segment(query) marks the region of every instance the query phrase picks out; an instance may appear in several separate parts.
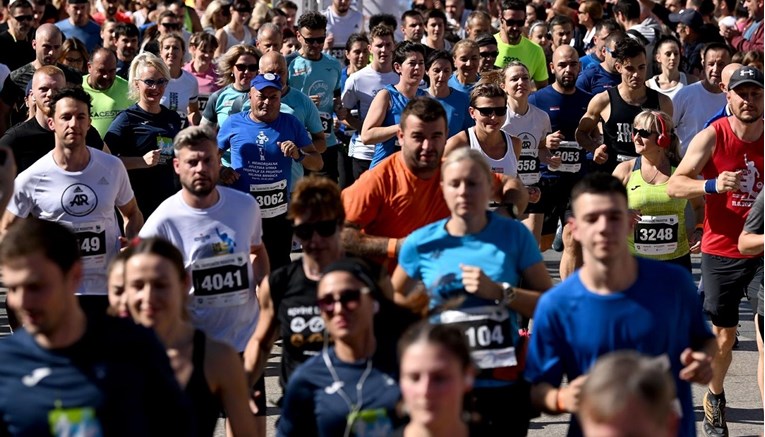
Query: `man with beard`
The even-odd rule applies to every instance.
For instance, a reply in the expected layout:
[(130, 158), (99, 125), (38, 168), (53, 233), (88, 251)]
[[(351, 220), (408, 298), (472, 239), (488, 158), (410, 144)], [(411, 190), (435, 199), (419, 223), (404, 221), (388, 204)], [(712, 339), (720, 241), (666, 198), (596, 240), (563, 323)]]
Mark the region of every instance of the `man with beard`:
[(730, 62), (731, 56), (729, 47), (721, 43), (710, 43), (702, 50), (704, 75), (698, 82), (685, 86), (679, 90), (673, 99), (674, 112), (673, 120), (681, 149), (681, 155), (683, 155), (694, 136), (702, 130), (704, 124), (721, 106), (725, 105), (726, 97), (721, 86), (722, 70)]
[(67, 0), (66, 5), (66, 11), (69, 17), (56, 23), (56, 25), (64, 34), (66, 38), (76, 38), (83, 42), (88, 51), (91, 52), (103, 43), (100, 34), (100, 26), (90, 19), (90, 2), (87, 0)]
[[(632, 38), (625, 38), (615, 46), (612, 55), (616, 61), (615, 66), (621, 77), (621, 83), (596, 95), (590, 102), (586, 113), (579, 123), (575, 138), (580, 146), (594, 153), (593, 161), (598, 165), (594, 169), (611, 174), (618, 163), (637, 157), (632, 136), (632, 124), (636, 115), (647, 109), (658, 110), (673, 115), (672, 101), (666, 96), (645, 86), (647, 67), (647, 60), (644, 47)], [(602, 121), (602, 138), (599, 132), (598, 125)]]
[(414, 10), (406, 10), (401, 17), (401, 30), (404, 35), (404, 41), (420, 42), (424, 35), (424, 20), (420, 11)]
[(128, 79), (130, 65), (137, 52), (139, 41), (138, 42), (139, 33), (138, 28), (133, 24), (120, 24), (115, 28), (114, 37), (117, 59), (117, 75), (126, 80)]
[(34, 51), (28, 37), (28, 34), (32, 28), (33, 22), (33, 5), (26, 0), (19, 0), (12, 2), (8, 8), (8, 19), (7, 21), (8, 29), (0, 34), (0, 46), (3, 50), (0, 53), (0, 64), (4, 64), (12, 71), (20, 67), (25, 64), (34, 60)]
[(526, 17), (526, 3), (519, 0), (503, 0), (501, 10), (500, 23), (500, 31), (494, 36), (497, 42), (499, 53), (495, 63), (495, 67), (502, 68), (514, 59), (523, 63), (528, 69), (537, 90), (548, 84), (548, 74), (545, 55), (542, 48), (525, 37), (523, 33)]
[(705, 419), (703, 427), (706, 436), (728, 436), (725, 414), (726, 400), (724, 390), (724, 380), (732, 359), (732, 351), (739, 319), (739, 301), (746, 295), (755, 310), (757, 306), (757, 292), (763, 281), (763, 255), (744, 255), (739, 252), (737, 243), (747, 215), (763, 186), (763, 72), (751, 67), (741, 67), (733, 73), (728, 85), (727, 99), (732, 115), (718, 119), (692, 139), (684, 157), (669, 181), (667, 192), (672, 197), (684, 198), (705, 197), (706, 210), (702, 243), (702, 277), (705, 289), (704, 309), (710, 316), (717, 341), (718, 351), (713, 358), (713, 377), (704, 398)]
[(84, 76), (82, 84), (83, 88), (92, 98), (92, 110), (91, 115), (92, 123), (102, 137), (105, 135), (114, 119), (119, 112), (135, 104), (128, 96), (129, 87), (126, 80), (116, 75), (117, 59), (115, 53), (108, 49), (98, 48), (93, 54), (88, 64), (88, 75)]
[[(529, 103), (547, 113), (549, 117), (552, 134), (547, 136), (546, 145), (551, 152), (560, 157), (560, 165), (553, 169), (544, 163), (540, 163), (541, 177), (539, 184), (542, 193), (539, 203), (529, 205), (529, 213), (539, 217), (544, 214), (541, 226), (542, 247), (549, 247), (559, 222), (563, 224), (564, 248), (560, 263), (560, 278), (565, 278), (581, 265), (581, 246), (571, 238), (567, 219), (570, 215), (570, 190), (581, 178), (587, 169), (586, 152), (577, 142), (575, 134), (578, 122), (585, 113), (592, 95), (585, 92), (575, 86), (580, 69), (579, 56), (574, 48), (565, 44), (554, 51), (550, 67), (554, 74), (555, 82), (529, 96)], [(536, 229), (540, 224), (534, 223)]]
[(78, 86), (82, 81), (82, 74), (64, 65), (56, 63), (61, 53), (61, 48), (63, 41), (63, 34), (54, 24), (43, 24), (37, 29), (32, 45), (35, 51), (35, 60), (14, 70), (5, 81), (0, 94), (0, 134), (4, 133), (10, 127), (28, 119), (29, 109), (25, 103), (26, 91), (34, 73), (39, 68), (46, 65), (55, 65), (63, 71), (67, 83)]
[[(184, 254), (185, 265), (193, 280), (189, 298), (189, 311), (195, 328), (202, 330), (213, 338), (231, 345), (242, 353), (258, 322), (259, 307), (255, 291), (257, 285), (270, 271), (268, 254), (262, 240), (261, 212), (255, 198), (239, 191), (217, 185), (221, 166), (215, 134), (210, 128), (192, 126), (183, 130), (175, 137), (173, 166), (182, 186), (180, 191), (163, 202), (148, 219), (138, 235), (142, 238), (160, 236), (173, 243)], [(265, 405), (259, 405), (259, 414), (263, 417), (261, 426), (265, 429)]]
[[(13, 150), (18, 172), (22, 172), (54, 148), (55, 140), (55, 134), (48, 126), (47, 121), (50, 110), (49, 104), (53, 93), (63, 88), (66, 84), (62, 70), (52, 65), (46, 65), (35, 71), (32, 81), (32, 87), (31, 94), (35, 109), (34, 117), (9, 129), (0, 139), (0, 145), (7, 146)], [(98, 149), (104, 149), (103, 142), (96, 129), (91, 126), (86, 135), (86, 145)]]

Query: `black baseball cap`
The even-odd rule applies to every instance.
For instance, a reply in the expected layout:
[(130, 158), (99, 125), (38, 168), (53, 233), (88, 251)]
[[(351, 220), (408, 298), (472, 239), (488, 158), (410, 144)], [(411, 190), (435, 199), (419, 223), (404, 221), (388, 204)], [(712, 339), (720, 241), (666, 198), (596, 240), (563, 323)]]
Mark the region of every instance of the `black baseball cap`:
[(681, 23), (685, 25), (694, 30), (700, 30), (704, 23), (703, 19), (700, 13), (695, 10), (691, 9), (684, 9), (677, 13), (669, 14), (669, 20), (674, 23)]
[(728, 84), (728, 89), (731, 90), (741, 85), (748, 84), (752, 84), (763, 88), (763, 72), (755, 68), (747, 66), (743, 66), (736, 70), (731, 77)]

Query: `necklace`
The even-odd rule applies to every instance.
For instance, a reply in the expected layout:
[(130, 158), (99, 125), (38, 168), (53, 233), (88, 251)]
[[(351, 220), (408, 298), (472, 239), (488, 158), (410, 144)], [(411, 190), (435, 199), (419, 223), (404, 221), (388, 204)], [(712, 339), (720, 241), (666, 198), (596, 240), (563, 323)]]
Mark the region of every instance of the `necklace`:
[[(649, 184), (653, 184), (654, 181), (658, 175), (660, 171), (660, 169), (664, 161), (664, 160), (659, 164), (655, 165), (655, 171), (653, 175), (650, 179), (651, 180), (646, 180), (646, 183)], [(641, 167), (641, 171), (642, 169), (644, 167)]]
[(370, 374), (372, 370), (372, 360), (368, 359), (365, 371), (356, 383), (356, 402), (354, 403), (343, 389), (344, 383), (339, 377), (328, 355), (327, 347), (325, 346), (322, 351), (322, 358), (332, 377), (334, 383), (329, 387), (324, 389), (329, 395), (333, 392), (338, 394), (344, 401), (347, 405), (350, 411), (348, 417), (344, 434), (346, 437), (349, 436), (352, 429), (352, 421), (349, 419), (360, 412), (363, 404), (363, 385)]

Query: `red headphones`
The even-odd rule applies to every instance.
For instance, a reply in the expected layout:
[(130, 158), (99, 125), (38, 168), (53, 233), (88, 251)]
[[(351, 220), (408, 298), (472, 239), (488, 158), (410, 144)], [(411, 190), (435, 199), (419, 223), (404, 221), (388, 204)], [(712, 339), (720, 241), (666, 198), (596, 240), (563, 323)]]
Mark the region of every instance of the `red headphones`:
[(653, 112), (658, 121), (661, 130), (657, 138), (657, 145), (664, 149), (668, 149), (671, 144), (671, 135), (666, 131), (666, 127), (663, 118), (659, 112)]

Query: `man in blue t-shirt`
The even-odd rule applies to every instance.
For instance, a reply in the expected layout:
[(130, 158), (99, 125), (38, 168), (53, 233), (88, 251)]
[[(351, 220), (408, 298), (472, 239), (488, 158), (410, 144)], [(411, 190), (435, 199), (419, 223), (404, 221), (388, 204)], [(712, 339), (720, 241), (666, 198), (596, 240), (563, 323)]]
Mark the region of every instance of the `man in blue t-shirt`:
[(231, 187), (252, 194), (259, 203), (263, 219), (263, 240), (268, 251), (271, 268), (275, 269), (290, 262), (289, 254), (291, 249), (291, 229), (286, 216), (291, 185), (290, 177), (292, 160), (300, 161), (306, 169), (317, 171), (323, 167), (321, 155), (316, 151), (304, 126), (292, 115), (280, 112), (282, 83), (279, 75), (268, 73), (256, 76), (250, 84), (250, 110), (229, 116), (220, 128), (217, 139), (220, 150), (231, 150), (231, 167), (237, 173)]
[(617, 43), (627, 36), (620, 30), (616, 30), (609, 35), (605, 42), (603, 49), (604, 60), (590, 68), (583, 70), (576, 82), (577, 88), (594, 95), (618, 85), (621, 81), (621, 75), (616, 71), (615, 64), (615, 60), (612, 53)]
[(131, 322), (108, 316), (104, 313), (85, 313), (74, 293), (79, 288), (83, 269), (77, 238), (63, 224), (31, 218), (17, 223), (5, 233), (0, 251), (0, 268), (4, 283), (8, 287), (7, 306), (25, 326), (0, 343), (0, 435), (47, 436), (78, 435), (141, 436), (192, 436), (191, 409), (175, 378), (165, 350), (152, 332)]
[[(716, 349), (714, 337), (706, 324), (693, 280), (687, 271), (676, 265), (631, 256), (626, 238), (632, 228), (627, 206), (627, 192), (621, 181), (605, 173), (597, 172), (586, 176), (572, 189), (573, 216), (570, 220), (573, 236), (582, 246), (585, 262), (581, 269), (540, 298), (534, 316), (534, 329), (528, 353), (525, 377), (533, 384), (531, 398), (535, 407), (549, 413), (577, 412), (579, 408), (579, 392), (592, 366), (601, 355), (612, 351), (630, 349), (667, 360), (677, 386), (677, 397), (683, 412), (678, 436), (695, 436), (694, 411), (690, 383), (707, 384), (712, 376), (711, 361)], [(568, 436), (582, 435), (578, 422), (573, 417)], [(564, 374), (569, 382), (568, 386), (560, 388)]]
[[(575, 132), (579, 121), (586, 111), (591, 95), (575, 87), (577, 76), (580, 70), (578, 55), (571, 46), (562, 45), (553, 53), (552, 64), (555, 82), (529, 96), (529, 103), (547, 113), (550, 119), (552, 133), (546, 137), (546, 145), (556, 156), (560, 157), (560, 165), (552, 169), (546, 164), (540, 163), (541, 177), (539, 184), (542, 194), (539, 203), (529, 205), (528, 211), (531, 215), (532, 220), (542, 220), (542, 250), (550, 247), (559, 222), (566, 225), (566, 214), (569, 209), (569, 194), (572, 186), (579, 180), (586, 170), (586, 153), (575, 140)], [(576, 267), (581, 265), (581, 252), (570, 238), (563, 238), (567, 244), (561, 257), (560, 272), (562, 278), (568, 276)], [(568, 237), (568, 231), (564, 225), (564, 237)]]
[(96, 48), (102, 45), (102, 40), (100, 34), (100, 26), (90, 19), (90, 3), (86, 0), (68, 0), (66, 4), (66, 8), (69, 18), (57, 22), (56, 25), (64, 34), (67, 39), (72, 38), (76, 38), (85, 44), (88, 53), (92, 53)]

